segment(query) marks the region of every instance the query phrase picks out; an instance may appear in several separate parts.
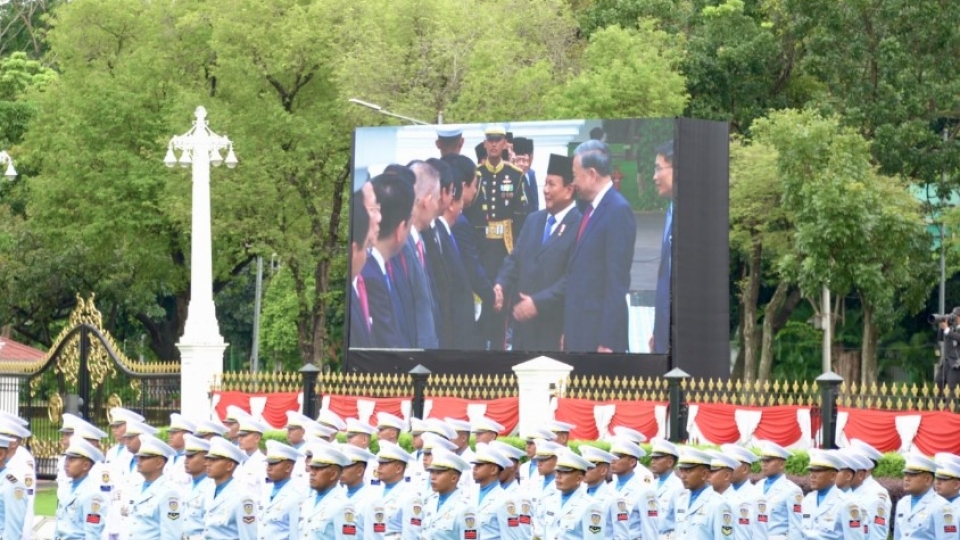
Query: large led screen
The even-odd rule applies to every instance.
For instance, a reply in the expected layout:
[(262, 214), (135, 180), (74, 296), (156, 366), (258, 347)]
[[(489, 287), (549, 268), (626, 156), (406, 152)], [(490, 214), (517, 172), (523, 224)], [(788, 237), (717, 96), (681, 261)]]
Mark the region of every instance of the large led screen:
[(666, 354), (671, 345), (671, 288), (676, 170), (674, 166), (676, 123), (674, 119), (585, 120), (359, 128), (355, 134), (348, 339), (350, 350), (430, 350)]

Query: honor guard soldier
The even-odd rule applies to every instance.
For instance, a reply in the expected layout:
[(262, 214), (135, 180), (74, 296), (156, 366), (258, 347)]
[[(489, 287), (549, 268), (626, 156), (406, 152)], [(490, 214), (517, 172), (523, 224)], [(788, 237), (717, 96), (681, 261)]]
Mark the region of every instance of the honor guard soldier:
[(136, 455), (139, 451), (142, 443), (140, 435), (153, 436), (159, 431), (155, 428), (139, 421), (129, 420), (126, 424), (126, 429), (122, 438), (130, 456), (130, 461), (126, 468), (122, 462), (117, 462), (114, 471), (122, 476), (114, 479), (114, 502), (107, 525), (109, 534), (114, 534), (121, 540), (130, 539), (130, 518), (133, 504), (136, 497), (142, 490), (144, 479), (137, 467), (137, 460)]
[(924, 540), (941, 540), (957, 538), (958, 532), (957, 516), (952, 506), (943, 498), (936, 494), (933, 488), (934, 476), (937, 466), (933, 460), (918, 454), (910, 454), (905, 457), (903, 484), (904, 484), (904, 496), (899, 499), (896, 506), (896, 517), (894, 521), (894, 540), (900, 540), (906, 538)]
[[(507, 145), (505, 128), (492, 124), (485, 129), (486, 160), (476, 168), (479, 182), (476, 198), (473, 204), (464, 210), (464, 215), (477, 233), (479, 258), (487, 276), (497, 276), (505, 258), (513, 250), (515, 237), (519, 235), (525, 216), (526, 200), (522, 186), (522, 170), (504, 160), (502, 154)], [(496, 314), (491, 306), (483, 306), (480, 318), (480, 326), (485, 342), (484, 347), (493, 350), (503, 350), (505, 345), (505, 311)]]
[(239, 407), (231, 404), (227, 409), (223, 424), (228, 428), (228, 432), (223, 436), (237, 446), (239, 443), (239, 438), (240, 422), (244, 420), (252, 420), (252, 416), (244, 410)]
[(310, 481), (311, 491), (300, 506), (299, 540), (340, 540), (357, 538), (359, 516), (355, 507), (347, 498), (345, 490), (339, 489), (339, 481), (343, 468), (351, 464), (346, 455), (331, 444), (315, 444), (311, 446), (312, 456), (309, 463), (311, 468)]
[(268, 440), (266, 444), (266, 474), (269, 481), (266, 486), (259, 516), (259, 528), (258, 532), (260, 540), (296, 540), (298, 536), (297, 531), (299, 516), (299, 505), (307, 493), (299, 490), (290, 480), (296, 463), (301, 454), (294, 448), (274, 440)]
[(269, 426), (263, 422), (257, 421), (250, 417), (239, 420), (238, 439), (238, 447), (248, 456), (235, 474), (235, 478), (250, 488), (252, 493), (261, 494), (267, 481), (266, 468), (266, 457), (260, 449), (260, 442), (265, 432), (269, 430)]
[(182, 503), (180, 486), (164, 474), (164, 468), (168, 461), (173, 459), (175, 452), (172, 447), (152, 436), (141, 435), (141, 443), (137, 455), (137, 469), (144, 479), (140, 493), (133, 494), (133, 502), (129, 521), (131, 538), (138, 540), (182, 540), (183, 534)]
[[(472, 463), (475, 456), (473, 451), (470, 447), (471, 426), (470, 422), (447, 417), (443, 421), (455, 430), (455, 437), (450, 439), (457, 447), (455, 452), (468, 463)], [(471, 474), (461, 475), (459, 488), (469, 493), (473, 493), (476, 487)]]
[(18, 540), (24, 537), (29, 501), (26, 484), (22, 476), (17, 476), (9, 467), (5, 466), (13, 452), (11, 449), (12, 439), (8, 437), (0, 435), (0, 488), (0, 538), (7, 538)]
[(128, 466), (132, 457), (123, 441), (123, 438), (126, 432), (126, 423), (129, 421), (144, 422), (144, 417), (137, 413), (121, 407), (115, 407), (110, 409), (110, 428), (113, 439), (117, 442), (105, 454), (105, 463), (110, 466), (117, 464), (124, 466)]
[(470, 470), (470, 464), (458, 455), (448, 451), (438, 449), (434, 451), (431, 463), (429, 467), (431, 485), (433, 492), (420, 509), (423, 515), (421, 539), (426, 540), (472, 540), (481, 538), (479, 532), (481, 525), (476, 508), (472, 503), (468, 494), (458, 487), (461, 475)]
[(471, 430), (474, 435), (476, 444), (484, 443), (488, 444), (496, 440), (500, 432), (504, 431), (504, 426), (497, 422), (487, 417), (483, 417), (472, 423)]
[[(644, 450), (630, 440), (619, 438), (613, 441), (610, 448), (610, 452), (616, 458), (610, 463), (610, 468), (615, 475), (613, 485), (617, 494), (626, 502), (630, 538), (635, 538), (643, 532), (643, 526), (645, 522), (650, 521), (650, 511), (655, 510), (650, 530), (659, 529), (659, 502), (651, 484), (645, 482), (635, 471), (639, 464), (639, 459), (646, 455)], [(621, 508), (617, 513), (618, 519), (624, 514)], [(640, 520), (640, 511), (645, 513), (644, 520)], [(651, 502), (656, 500), (656, 508)]]
[[(625, 439), (630, 441), (638, 446), (642, 445), (647, 440), (646, 436), (636, 430), (622, 426), (615, 426), (612, 431), (615, 439)], [(643, 482), (649, 484), (653, 485), (654, 476), (652, 472), (639, 461), (634, 473), (638, 475)]]
[(380, 484), (373, 487), (374, 493), (369, 500), (373, 504), (365, 509), (365, 533), (368, 538), (380, 539), (402, 536), (406, 538), (419, 533), (423, 517), (423, 504), (415, 486), (405, 480), (405, 468), (414, 458), (398, 445), (384, 441), (380, 446), (377, 456), (377, 471)]
[(750, 540), (754, 538), (755, 532), (754, 526), (755, 522), (753, 503), (742, 498), (740, 494), (732, 486), (733, 471), (740, 466), (740, 462), (732, 455), (716, 451), (709, 451), (711, 457), (709, 482), (713, 490), (727, 502), (733, 511), (733, 540)]
[(196, 423), (196, 430), (194, 433), (195, 436), (209, 441), (211, 439), (215, 437), (223, 437), (227, 434), (229, 430), (226, 426), (219, 422), (214, 420), (202, 420)]
[(58, 506), (56, 514), (56, 526), (53, 538), (57, 540), (100, 540), (103, 533), (105, 518), (108, 514), (109, 503), (106, 495), (100, 491), (100, 484), (90, 477), (90, 472), (94, 464), (102, 462), (103, 454), (85, 439), (73, 439), (65, 452), (65, 466), (66, 474), (70, 481), (63, 493), (64, 497), (58, 497)]
[(616, 540), (639, 538), (658, 538), (658, 502), (655, 494), (649, 486), (645, 485), (645, 494), (640, 498), (638, 503), (632, 506), (616, 489), (612, 484), (606, 482), (607, 475), (610, 474), (610, 465), (617, 459), (616, 455), (591, 446), (581, 445), (579, 449), (582, 457), (595, 466), (585, 473), (584, 482), (587, 490), (587, 494), (602, 505), (609, 535)]
[(316, 421), (299, 412), (290, 410), (286, 412), (287, 422), (285, 427), (287, 435), (287, 443), (292, 447), (298, 450), (304, 446), (306, 434), (306, 426)]
[(367, 450), (349, 445), (344, 445), (339, 448), (350, 460), (350, 464), (343, 468), (340, 478), (340, 483), (345, 489), (345, 493), (350, 505), (356, 510), (356, 538), (362, 539), (366, 536), (365, 525), (366, 515), (368, 514), (381, 490), (377, 487), (370, 485), (363, 480), (364, 474), (369, 464), (377, 459), (375, 455)]
[(587, 495), (587, 487), (583, 482), (587, 470), (593, 469), (593, 464), (571, 450), (563, 448), (556, 459), (556, 490), (539, 503), (545, 507), (543, 527), (540, 531), (534, 533), (534, 537), (543, 540), (594, 540), (613, 536), (604, 517), (604, 509), (602, 504)]
[(475, 503), (480, 531), (478, 537), (483, 539), (526, 540), (531, 537), (530, 523), (521, 523), (520, 516), (522, 504), (519, 500), (507, 494), (501, 487), (499, 478), (504, 469), (511, 467), (511, 459), (497, 451), (487, 443), (479, 443), (477, 447), (473, 463), (472, 475), (478, 490)]
[(675, 528), (675, 507), (676, 499), (684, 488), (682, 483), (674, 471), (679, 455), (679, 451), (676, 445), (661, 438), (652, 438), (651, 443), (651, 456), (650, 467), (651, 471), (656, 477), (655, 489), (659, 505), (659, 529), (661, 538), (671, 536)]
[(732, 481), (732, 486), (737, 492), (743, 500), (753, 503), (756, 497), (754, 489), (754, 484), (750, 481), (749, 476), (752, 466), (759, 458), (753, 451), (735, 444), (725, 444), (721, 446), (721, 452), (737, 459), (740, 464), (733, 470)]
[(550, 521), (556, 513), (550, 502), (551, 496), (557, 493), (556, 472), (558, 455), (566, 448), (554, 442), (538, 439), (536, 443), (536, 453), (538, 473), (538, 480), (531, 482), (523, 492), (523, 498), (530, 500), (533, 510), (533, 520), (534, 536), (542, 536), (546, 523)]
[(810, 450), (809, 454), (810, 458), (808, 467), (811, 491), (803, 498), (801, 521), (802, 538), (822, 540), (862, 540), (864, 536), (863, 529), (864, 516), (858, 503), (847, 498), (835, 485), (837, 473), (844, 467), (837, 454), (832, 451)]
[(184, 470), (185, 450), (184, 436), (189, 434), (192, 435), (196, 429), (196, 424), (179, 413), (170, 413), (170, 424), (168, 428), (168, 443), (175, 453), (173, 457), (169, 459), (163, 473), (167, 478), (173, 481), (181, 488), (186, 488), (190, 483), (190, 478)]
[(205, 462), (207, 475), (214, 483), (212, 493), (206, 503), (204, 519), (204, 530), (202, 536), (204, 540), (257, 540), (257, 494), (251, 491), (249, 487), (233, 480), (235, 472), (247, 457), (246, 453), (225, 438), (215, 438), (210, 443), (210, 447), (205, 457)]
[(437, 450), (443, 450), (455, 453), (456, 445), (445, 438), (432, 432), (425, 432), (423, 435), (423, 455), (422, 457), (425, 473), (420, 481), (414, 485), (415, 490), (422, 500), (433, 493), (430, 483), (428, 468), (433, 456), (433, 452)]
[(710, 473), (711, 456), (705, 452), (691, 448), (684, 448), (678, 461), (679, 475), (685, 489), (677, 498), (675, 507), (676, 519), (675, 537), (685, 540), (733, 539), (733, 509), (718, 493), (714, 492), (708, 481)]
[(111, 505), (115, 510), (108, 516), (105, 526), (108, 540), (118, 540), (123, 533), (123, 517), (120, 511), (122, 503), (123, 491), (128, 478), (132, 475), (136, 475), (134, 457), (128, 448), (125, 438), (127, 434), (128, 423), (134, 422), (143, 423), (145, 418), (137, 413), (121, 407), (115, 407), (110, 409), (109, 417), (111, 434), (116, 444), (104, 453), (105, 457), (103, 465), (106, 481), (112, 484), (111, 495)]
[(521, 465), (520, 460), (526, 455), (524, 451), (501, 441), (494, 441), (489, 443), (490, 447), (495, 451), (510, 458), (512, 466), (504, 470), (500, 477), (501, 486), (508, 495), (514, 497), (520, 497), (519, 470)]
[(568, 446), (571, 431), (577, 427), (573, 424), (556, 420), (548, 422), (548, 428), (555, 436), (554, 442), (563, 446)]
[[(68, 414), (64, 414), (65, 427), (61, 429), (64, 452), (73, 439), (84, 440), (99, 450), (100, 440), (106, 437), (106, 433), (78, 417)], [(92, 482), (97, 484), (101, 493), (110, 500), (115, 492), (112, 478), (104, 462), (94, 463), (89, 473)], [(59, 462), (57, 482), (57, 493), (58, 499), (67, 497), (71, 486), (71, 479), (66, 475), (65, 462), (66, 456), (62, 455)]]
[(771, 540), (797, 540), (802, 538), (801, 524), (803, 493), (799, 487), (784, 475), (786, 460), (790, 454), (786, 449), (768, 440), (760, 443), (761, 455), (761, 470), (765, 478), (763, 482), (757, 484), (756, 503), (756, 526), (761, 538), (765, 537)]
[[(12, 475), (20, 480), (24, 486), (24, 501), (26, 501), (26, 512), (23, 519), (22, 532), (20, 536), (8, 536), (0, 535), (0, 538), (10, 538), (14, 540), (31, 540), (33, 536), (35, 481), (36, 475), (34, 458), (23, 445), (23, 441), (30, 437), (31, 433), (26, 427), (27, 422), (14, 415), (0, 411), (0, 436), (9, 438), (9, 445), (6, 454), (6, 471), (3, 475)], [(0, 464), (4, 463), (0, 459)]]
[(300, 448), (301, 455), (294, 467), (294, 471), (292, 477), (292, 481), (301, 493), (307, 493), (310, 491), (309, 482), (309, 457), (307, 453), (311, 443), (318, 441), (329, 442), (336, 432), (336, 430), (320, 423), (314, 420), (304, 421), (305, 438), (305, 442)]
[(185, 449), (184, 468), (191, 481), (189, 485), (183, 489), (182, 496), (183, 532), (184, 540), (201, 540), (204, 529), (204, 520), (205, 508), (209, 499), (213, 497), (214, 482), (207, 476), (205, 458), (210, 446), (209, 441), (190, 435), (185, 435)]
[(937, 494), (947, 500), (947, 502), (953, 506), (957, 514), (960, 514), (960, 457), (947, 453), (938, 453), (934, 459), (937, 465), (934, 487)]
[(335, 430), (332, 436), (331, 440), (336, 437), (337, 433), (346, 430), (346, 423), (339, 415), (328, 409), (322, 409), (319, 414), (317, 420), (319, 423)]
[(551, 441), (556, 440), (556, 435), (552, 432), (544, 428), (536, 428), (531, 431), (521, 436), (525, 441), (525, 450), (529, 460), (520, 467), (519, 471), (520, 481), (521, 485), (528, 486), (531, 484), (536, 484), (539, 480), (539, 474), (537, 466), (536, 449), (536, 440), (541, 439)]
[(410, 423), (412, 439), (414, 461), (409, 464), (407, 470), (407, 474), (416, 485), (418, 479), (422, 479), (424, 471), (422, 461), (422, 452), (423, 444), (422, 435), (426, 428), (425, 421), (414, 417), (410, 419)]
[(407, 422), (403, 419), (389, 413), (383, 412), (377, 413), (377, 422), (378, 440), (391, 442), (397, 444), (401, 433), (407, 429)]
[(872, 522), (868, 529), (868, 537), (873, 540), (885, 540), (888, 536), (890, 529), (890, 517), (892, 513), (892, 500), (887, 489), (872, 477), (872, 471), (876, 466), (883, 454), (868, 444), (858, 439), (852, 439), (850, 447), (864, 456), (870, 461), (870, 465), (864, 473), (864, 478), (861, 485), (854, 490), (854, 495), (867, 510), (872, 517)]
[(835, 486), (849, 502), (856, 503), (860, 513), (859, 520), (862, 524), (863, 536), (865, 540), (870, 538), (869, 533), (875, 510), (869, 510), (862, 500), (854, 496), (854, 490), (861, 485), (867, 469), (872, 468), (872, 462), (861, 453), (850, 448), (845, 448), (832, 452), (841, 467), (836, 476)]

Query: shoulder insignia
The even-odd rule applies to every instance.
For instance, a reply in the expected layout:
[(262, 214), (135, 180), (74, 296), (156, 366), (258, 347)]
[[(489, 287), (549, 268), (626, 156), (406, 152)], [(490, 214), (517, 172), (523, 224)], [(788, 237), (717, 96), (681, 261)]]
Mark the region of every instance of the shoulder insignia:
[(15, 499), (20, 500), (22, 500), (25, 494), (25, 490), (22, 488), (17, 487), (19, 488), (15, 488), (14, 493)]
[(464, 517), (465, 528), (463, 532), (463, 540), (478, 540), (478, 532), (476, 528), (476, 519), (475, 514), (471, 513), (467, 513)]
[(602, 532), (602, 516), (601, 512), (595, 510), (590, 513), (590, 524), (588, 528), (590, 532), (596, 534)]
[(98, 514), (91, 513), (86, 515), (85, 521), (86, 523), (95, 524), (99, 524), (101, 521), (101, 516)]
[(244, 499), (242, 503), (244, 513), (249, 515), (253, 514), (255, 507), (254, 501), (251, 499)]
[(105, 470), (102, 474), (101, 477), (102, 483), (106, 484), (110, 483), (110, 477), (109, 472)]
[(179, 499), (173, 497), (169, 498), (167, 503), (168, 509), (167, 515), (168, 519), (172, 520), (176, 520), (180, 517), (179, 508)]
[(724, 511), (722, 514), (722, 521), (721, 532), (723, 536), (728, 537), (732, 535), (733, 531), (732, 522), (733, 524), (733, 518), (732, 513), (728, 511)]
[(17, 477), (16, 477), (12, 474), (7, 474), (6, 477), (6, 479), (12, 483), (17, 483), (18, 481)]

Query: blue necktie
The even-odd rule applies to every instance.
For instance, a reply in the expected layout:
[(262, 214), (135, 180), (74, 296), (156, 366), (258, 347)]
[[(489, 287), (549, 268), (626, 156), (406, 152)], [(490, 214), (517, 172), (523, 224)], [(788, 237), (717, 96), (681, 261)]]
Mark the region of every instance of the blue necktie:
[(556, 219), (554, 215), (550, 215), (547, 220), (545, 228), (543, 233), (542, 240), (542, 245), (545, 245), (549, 239), (551, 235), (551, 231), (555, 223), (556, 225)]

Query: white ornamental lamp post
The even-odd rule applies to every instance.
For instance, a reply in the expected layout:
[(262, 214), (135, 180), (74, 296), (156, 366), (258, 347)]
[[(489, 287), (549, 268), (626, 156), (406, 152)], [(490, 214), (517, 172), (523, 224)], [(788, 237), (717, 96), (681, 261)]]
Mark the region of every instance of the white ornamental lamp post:
[(6, 165), (6, 169), (4, 175), (9, 181), (13, 181), (17, 177), (17, 173), (15, 169), (12, 157), (5, 151), (0, 151), (0, 166)]
[[(210, 183), (210, 165), (217, 166), (225, 164), (232, 169), (239, 163), (233, 151), (232, 143), (227, 137), (218, 135), (208, 128), (206, 109), (201, 106), (195, 110), (196, 120), (190, 132), (171, 138), (164, 163), (169, 168), (178, 164), (182, 167), (192, 166), (191, 290), (184, 333), (177, 345), (181, 353), (181, 408), (206, 419), (212, 412), (208, 395), (215, 378), (222, 373), (223, 353), (227, 345), (220, 333), (213, 300)], [(227, 148), (225, 160), (220, 153)], [(181, 151), (179, 160), (175, 155), (175, 151)]]

